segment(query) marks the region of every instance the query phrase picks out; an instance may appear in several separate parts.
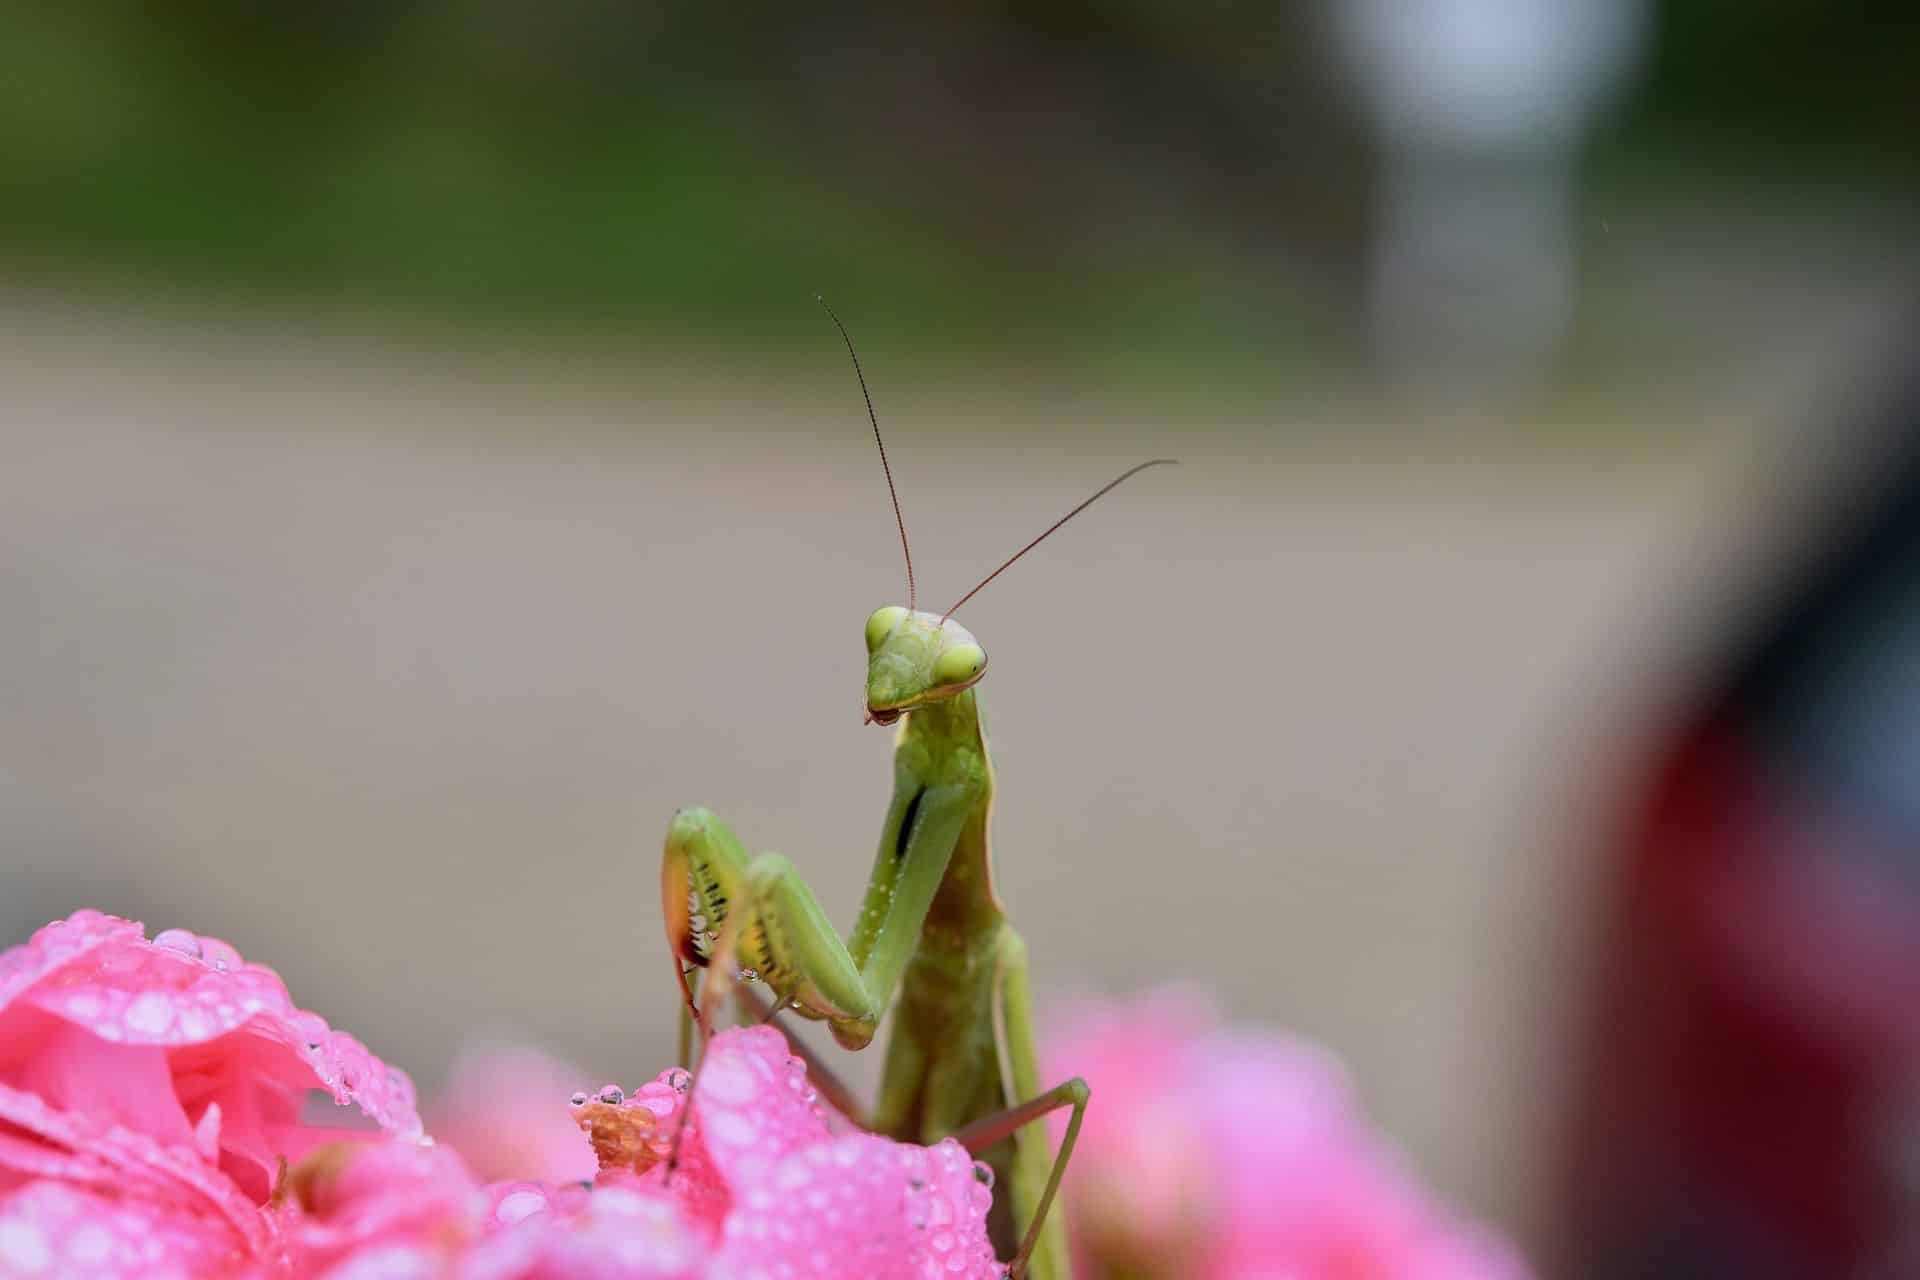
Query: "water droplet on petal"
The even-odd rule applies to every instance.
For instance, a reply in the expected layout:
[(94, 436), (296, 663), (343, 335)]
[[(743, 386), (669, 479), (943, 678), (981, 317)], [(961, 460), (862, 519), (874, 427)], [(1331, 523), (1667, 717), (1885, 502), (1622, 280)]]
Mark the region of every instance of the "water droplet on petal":
[(550, 1206), (545, 1192), (536, 1188), (526, 1188), (507, 1193), (495, 1208), (495, 1219), (502, 1224), (512, 1224), (535, 1214), (547, 1211)]
[(165, 930), (155, 936), (152, 941), (155, 946), (185, 954), (197, 959), (201, 957), (202, 951), (200, 941), (197, 936), (188, 930), (175, 928)]
[(670, 1087), (679, 1093), (684, 1093), (690, 1088), (692, 1079), (691, 1073), (684, 1069), (676, 1067), (667, 1072), (666, 1081)]
[(718, 1111), (706, 1117), (706, 1133), (710, 1138), (730, 1147), (743, 1147), (751, 1145), (760, 1135), (752, 1121), (736, 1112), (728, 1111)]
[(736, 1054), (719, 1054), (703, 1067), (702, 1082), (702, 1097), (716, 1103), (731, 1106), (744, 1105), (756, 1097), (758, 1088), (751, 1069), (743, 1058)]
[(577, 1091), (571, 1095), (569, 1102), (571, 1106), (576, 1108), (585, 1105), (588, 1100), (588, 1095), (583, 1091)]
[(609, 1105), (619, 1105), (625, 1101), (624, 1091), (618, 1086), (613, 1084), (609, 1084), (602, 1087), (596, 1095), (599, 1102)]
[(993, 1168), (984, 1161), (976, 1160), (973, 1165), (973, 1171), (976, 1181), (985, 1187), (991, 1189), (995, 1181), (995, 1174)]
[(135, 997), (124, 1013), (123, 1020), (127, 1028), (142, 1035), (157, 1036), (166, 1032), (173, 1022), (175, 1014), (172, 1003), (163, 992), (150, 989)]

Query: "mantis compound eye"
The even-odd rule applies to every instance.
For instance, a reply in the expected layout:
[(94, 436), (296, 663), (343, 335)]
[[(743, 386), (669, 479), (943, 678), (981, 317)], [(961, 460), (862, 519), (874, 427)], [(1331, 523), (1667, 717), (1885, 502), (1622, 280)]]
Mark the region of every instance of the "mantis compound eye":
[(901, 606), (885, 606), (875, 611), (867, 621), (865, 629), (866, 648), (870, 654), (878, 649), (909, 612)]
[(943, 650), (935, 660), (932, 675), (935, 686), (963, 685), (975, 679), (986, 666), (986, 655), (980, 646), (973, 644), (958, 644)]

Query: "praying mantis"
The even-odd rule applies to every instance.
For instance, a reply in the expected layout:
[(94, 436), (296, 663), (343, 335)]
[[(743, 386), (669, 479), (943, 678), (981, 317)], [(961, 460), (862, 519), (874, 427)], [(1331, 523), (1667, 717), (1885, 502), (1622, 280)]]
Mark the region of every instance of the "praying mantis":
[[(1172, 459), (1139, 463), (1099, 490), (1010, 557), (942, 615), (919, 610), (905, 524), (870, 394), (848, 331), (828, 307), (854, 365), (878, 446), (907, 566), (907, 604), (881, 607), (866, 620), (866, 721), (899, 726), (894, 747), (894, 787), (859, 917), (844, 942), (791, 862), (774, 852), (753, 856), (720, 819), (702, 807), (677, 812), (665, 840), (661, 882), (666, 931), (682, 996), (682, 1065), (692, 1023), (710, 1033), (710, 1009), (740, 976), (763, 983), (776, 999), (769, 1009), (740, 987), (733, 994), (768, 1018), (784, 1009), (827, 1024), (841, 1047), (866, 1048), (891, 1005), (895, 1016), (876, 1105), (868, 1116), (808, 1053), (820, 1089), (855, 1123), (900, 1141), (930, 1143), (952, 1136), (989, 1164), (1001, 1189), (990, 1227), (1013, 1280), (1068, 1280), (1065, 1215), (1049, 1211), (1088, 1106), (1090, 1088), (1079, 1078), (1041, 1089), (1025, 948), (994, 890), (989, 834), (994, 782), (975, 691), (988, 666), (981, 644), (951, 616), (995, 577), (1073, 517), (1134, 474)], [(1050, 1151), (1042, 1116), (1064, 1106), (1072, 1109), (1057, 1156)], [(706, 970), (698, 999), (689, 978)]]

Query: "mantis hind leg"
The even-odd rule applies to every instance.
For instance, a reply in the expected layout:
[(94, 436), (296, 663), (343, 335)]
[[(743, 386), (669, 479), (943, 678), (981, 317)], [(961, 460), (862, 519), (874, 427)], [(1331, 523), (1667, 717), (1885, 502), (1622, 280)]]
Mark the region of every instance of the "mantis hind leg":
[[(976, 1155), (1011, 1135), (1016, 1147), (1005, 1193), (1011, 1197), (1016, 1222), (1025, 1228), (1009, 1270), (1011, 1280), (1068, 1280), (1070, 1269), (1065, 1218), (1062, 1212), (1049, 1212), (1076, 1141), (1091, 1091), (1078, 1076), (1043, 1092), (1040, 1088), (1025, 945), (1010, 926), (1003, 926), (994, 980), (993, 1009), (996, 1037), (1010, 1098), (1021, 1100), (1008, 1111), (973, 1122), (952, 1135)], [(1063, 1106), (1073, 1110), (1057, 1156), (1050, 1149), (1045, 1126), (1035, 1122)]]

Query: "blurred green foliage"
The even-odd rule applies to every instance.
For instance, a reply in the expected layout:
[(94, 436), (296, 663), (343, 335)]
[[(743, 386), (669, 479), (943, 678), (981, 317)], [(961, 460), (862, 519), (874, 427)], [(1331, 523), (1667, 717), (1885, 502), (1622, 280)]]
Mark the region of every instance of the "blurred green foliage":
[[(855, 300), (867, 341), (1016, 351), (1040, 333), (1094, 361), (1123, 350), (1135, 372), (1326, 359), (1346, 344), (1369, 203), (1368, 145), (1325, 50), (1318, 9), (1225, 2), (776, 8), (558, 0), (534, 6), (492, 0), (67, 2), (15, 6), (0, 44), (0, 253), (15, 271), (81, 272), (414, 311), (439, 323), (557, 331), (607, 327), (689, 344), (777, 345), (818, 326), (793, 318), (817, 288)], [(1615, 176), (1676, 163), (1676, 147), (1706, 138), (1743, 166), (1814, 164), (1911, 179), (1917, 23), (1897, 4), (1830, 6), (1807, 0), (1670, 0), (1659, 8), (1650, 66), (1608, 147)]]

